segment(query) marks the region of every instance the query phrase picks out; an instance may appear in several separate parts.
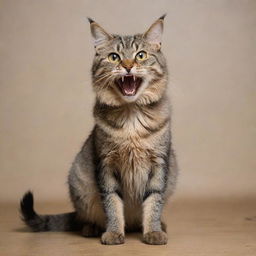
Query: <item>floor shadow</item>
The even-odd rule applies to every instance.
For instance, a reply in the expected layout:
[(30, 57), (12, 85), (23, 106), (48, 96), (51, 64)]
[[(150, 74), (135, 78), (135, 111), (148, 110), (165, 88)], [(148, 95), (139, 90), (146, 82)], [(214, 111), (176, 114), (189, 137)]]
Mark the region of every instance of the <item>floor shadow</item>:
[(127, 232), (125, 236), (129, 239), (129, 238), (133, 238), (137, 240), (142, 241), (142, 233), (140, 232)]
[[(134, 238), (138, 240), (142, 241), (142, 236), (141, 232), (126, 232), (126, 235), (124, 235), (128, 238)], [(12, 230), (13, 232), (28, 233), (35, 233), (28, 227), (20, 227)], [(63, 232), (67, 233), (72, 236), (76, 236), (83, 237), (81, 233), (82, 232), (76, 231), (47, 231), (50, 232), (57, 232), (55, 233)], [(84, 237), (87, 239), (100, 239), (100, 236), (96, 237)], [(36, 233), (38, 233), (37, 231)]]
[(256, 221), (256, 216), (251, 216), (253, 217), (245, 217), (245, 220), (250, 221)]
[(18, 232), (20, 232), (25, 233), (23, 232), (27, 233), (32, 232), (31, 229), (30, 229), (27, 227), (19, 227), (21, 228), (16, 228), (11, 231)]
[(62, 232), (68, 233), (72, 235), (79, 236), (81, 236), (81, 233), (78, 231), (47, 231), (35, 232), (30, 229), (31, 228), (24, 226), (26, 227), (23, 227), (12, 229), (13, 232), (29, 233), (44, 233), (49, 232), (54, 233), (52, 232), (61, 233), (59, 232), (63, 233)]

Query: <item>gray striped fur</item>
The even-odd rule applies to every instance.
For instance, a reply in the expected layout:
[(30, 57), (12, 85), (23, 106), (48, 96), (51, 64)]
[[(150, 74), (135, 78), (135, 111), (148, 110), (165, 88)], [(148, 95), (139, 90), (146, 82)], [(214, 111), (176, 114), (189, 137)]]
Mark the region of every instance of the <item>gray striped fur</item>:
[[(85, 236), (99, 235), (104, 231), (101, 237), (102, 244), (119, 244), (124, 242), (125, 231), (133, 231), (142, 230), (144, 243), (153, 244), (163, 244), (167, 242), (166, 228), (162, 220), (162, 210), (168, 198), (174, 191), (178, 171), (175, 155), (172, 148), (170, 126), (170, 106), (166, 91), (168, 78), (167, 65), (161, 49), (161, 37), (163, 26), (163, 17), (161, 17), (145, 33), (132, 36), (124, 36), (109, 34), (99, 25), (90, 19), (91, 29), (95, 47), (95, 56), (92, 67), (92, 80), (96, 98), (94, 110), (95, 125), (91, 133), (73, 162), (68, 178), (70, 196), (74, 206), (75, 212), (68, 215), (73, 217), (73, 223), (63, 217), (63, 222), (72, 224), (74, 228), (79, 226)], [(141, 78), (141, 84), (134, 96), (123, 95), (117, 87), (116, 81), (125, 73), (124, 67), (129, 62), (132, 74)], [(22, 202), (22, 211), (25, 222), (29, 225), (38, 218), (25, 196)], [(57, 217), (49, 216), (47, 230), (53, 230), (70, 229), (59, 223), (55, 225), (52, 220)], [(111, 63), (108, 59), (108, 55), (113, 52), (118, 53), (121, 59), (119, 63)], [(147, 58), (140, 62), (135, 60), (135, 54), (142, 50), (147, 53)], [(34, 230), (39, 231), (46, 231), (43, 227), (43, 217), (40, 217), (42, 221)]]

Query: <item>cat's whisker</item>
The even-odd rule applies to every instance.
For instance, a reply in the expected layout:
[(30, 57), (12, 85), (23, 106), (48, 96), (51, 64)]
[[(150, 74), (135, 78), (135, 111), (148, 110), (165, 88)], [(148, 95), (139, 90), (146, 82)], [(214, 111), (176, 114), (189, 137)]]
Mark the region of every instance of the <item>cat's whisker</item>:
[(96, 84), (104, 79), (109, 77), (111, 75), (107, 74), (101, 77), (95, 81), (93, 82)]

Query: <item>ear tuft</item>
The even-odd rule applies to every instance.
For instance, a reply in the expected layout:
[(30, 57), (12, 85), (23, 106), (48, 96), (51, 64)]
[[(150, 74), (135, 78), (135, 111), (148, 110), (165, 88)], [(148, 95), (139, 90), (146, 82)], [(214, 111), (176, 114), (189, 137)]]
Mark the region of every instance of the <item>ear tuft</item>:
[(163, 14), (159, 19), (164, 20), (164, 18), (165, 18), (167, 14)]
[(88, 20), (90, 24), (96, 21), (94, 21), (94, 20), (89, 17), (87, 17)]

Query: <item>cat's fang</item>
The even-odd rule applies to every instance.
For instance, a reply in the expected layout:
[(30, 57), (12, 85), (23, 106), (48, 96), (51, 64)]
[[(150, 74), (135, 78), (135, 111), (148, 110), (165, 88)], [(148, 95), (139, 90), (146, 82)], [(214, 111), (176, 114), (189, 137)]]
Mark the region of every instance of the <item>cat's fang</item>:
[(142, 82), (142, 78), (138, 77), (137, 77), (134, 75), (124, 75), (126, 76), (121, 76), (117, 81), (116, 79), (116, 84), (121, 93), (125, 96), (132, 96), (136, 95), (137, 91), (140, 86)]

